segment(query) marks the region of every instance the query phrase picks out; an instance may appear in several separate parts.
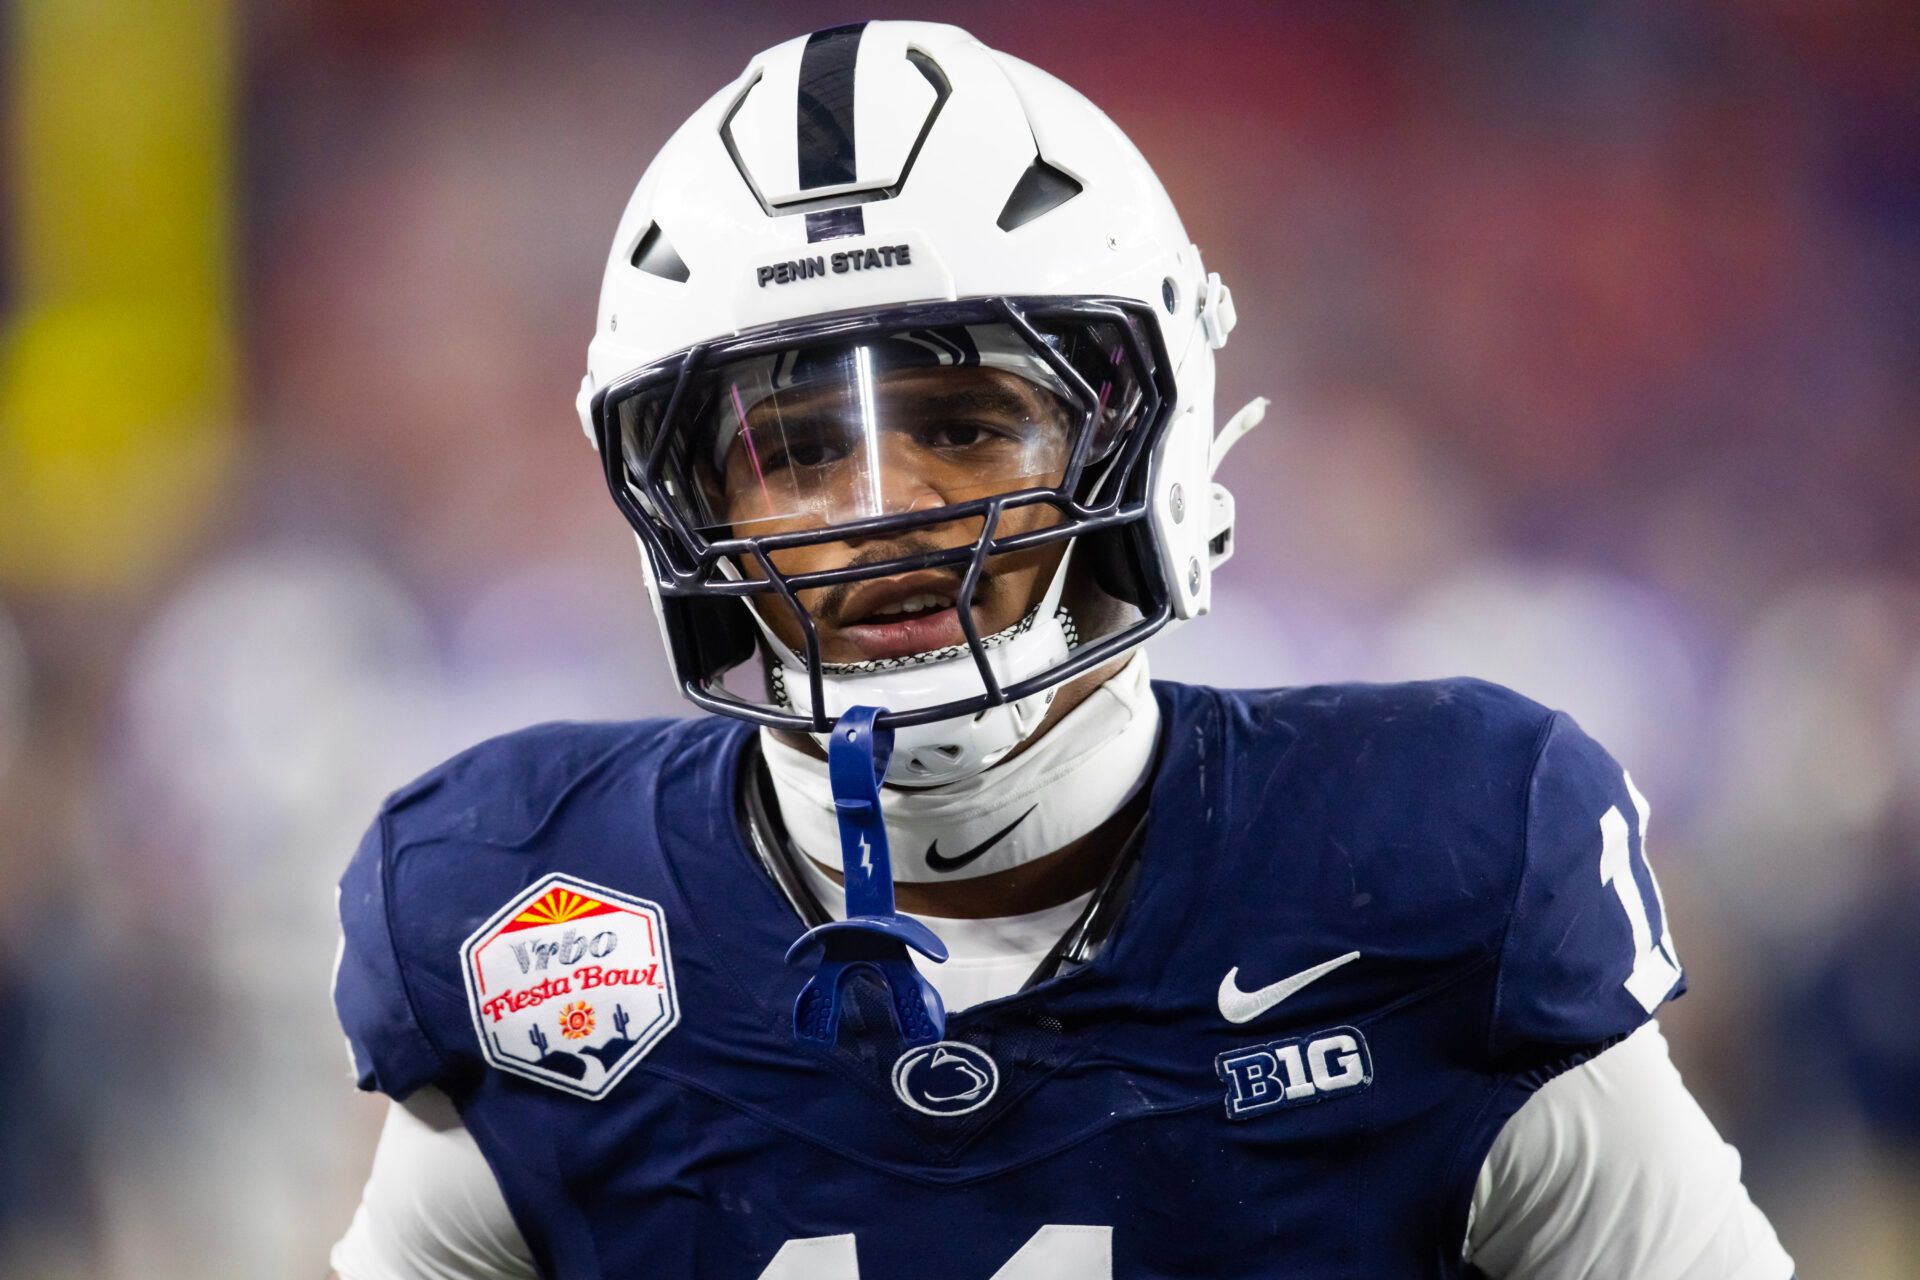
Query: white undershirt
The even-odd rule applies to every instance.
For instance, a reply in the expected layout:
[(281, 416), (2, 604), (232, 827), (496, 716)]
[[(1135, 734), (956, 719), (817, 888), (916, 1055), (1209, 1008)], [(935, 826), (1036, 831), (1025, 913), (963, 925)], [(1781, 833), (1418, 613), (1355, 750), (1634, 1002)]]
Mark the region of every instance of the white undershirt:
[[(938, 963), (910, 949), (909, 953), (918, 970), (935, 986), (948, 1013), (1016, 992), (1075, 921), (1094, 894), (1090, 891), (1059, 905), (1019, 916), (976, 919), (920, 916), (905, 912), (898, 913), (926, 924), (949, 948), (948, 960)], [(792, 858), (822, 909), (835, 920), (846, 918), (845, 889), (809, 856)]]
[[(1463, 1255), (1494, 1280), (1588, 1280), (1629, 1275), (1644, 1280), (1788, 1280), (1794, 1266), (1741, 1184), (1739, 1155), (1720, 1138), (1680, 1079), (1656, 1025), (1650, 1023), (1598, 1057), (1552, 1080), (1524, 1105), (1498, 1136), (1477, 1179)], [(426, 1088), (389, 1109), (361, 1204), (329, 1260), (341, 1280), (534, 1280), (538, 1273), (488, 1165), (445, 1094)], [(1084, 905), (1085, 898), (1033, 915), (990, 921), (932, 920), (953, 954), (947, 964), (923, 966), (952, 1010), (1016, 991)], [(830, 913), (844, 913), (839, 887), (820, 874), (813, 887)]]

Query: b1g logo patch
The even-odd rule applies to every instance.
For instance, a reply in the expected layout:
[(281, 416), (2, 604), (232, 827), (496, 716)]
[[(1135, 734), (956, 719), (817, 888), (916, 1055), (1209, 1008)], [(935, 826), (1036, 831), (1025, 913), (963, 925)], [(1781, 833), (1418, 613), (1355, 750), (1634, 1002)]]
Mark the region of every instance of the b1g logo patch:
[(898, 1097), (915, 1111), (944, 1118), (970, 1113), (987, 1104), (998, 1088), (998, 1069), (993, 1059), (981, 1049), (958, 1041), (941, 1041), (908, 1049), (896, 1061), (892, 1071), (892, 1082)]
[(1256, 1045), (1223, 1053), (1216, 1058), (1216, 1072), (1227, 1087), (1225, 1103), (1228, 1119), (1241, 1121), (1276, 1109), (1310, 1104), (1363, 1091), (1371, 1085), (1373, 1069), (1365, 1037), (1357, 1027), (1341, 1026), (1309, 1036)]
[(679, 1017), (663, 912), (657, 904), (561, 875), (548, 875), (506, 905), (464, 943), (460, 956), (470, 1009), (485, 1058), (496, 1068), (587, 1098), (601, 1098), (674, 1027)]

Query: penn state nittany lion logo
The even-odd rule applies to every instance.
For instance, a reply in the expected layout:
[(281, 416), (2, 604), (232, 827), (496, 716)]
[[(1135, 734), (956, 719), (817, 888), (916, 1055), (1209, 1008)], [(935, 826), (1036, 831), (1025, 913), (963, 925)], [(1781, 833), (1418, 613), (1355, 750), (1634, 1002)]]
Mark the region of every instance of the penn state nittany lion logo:
[(962, 1115), (983, 1107), (998, 1088), (998, 1068), (991, 1057), (976, 1047), (956, 1041), (942, 1041), (906, 1050), (895, 1063), (891, 1078), (897, 1095), (910, 1107), (925, 1114), (946, 1117)]
[(486, 1060), (497, 1068), (589, 1099), (601, 1098), (679, 1021), (663, 912), (659, 905), (555, 873), (547, 876), (508, 903), (465, 942), (460, 956), (474, 1027)]

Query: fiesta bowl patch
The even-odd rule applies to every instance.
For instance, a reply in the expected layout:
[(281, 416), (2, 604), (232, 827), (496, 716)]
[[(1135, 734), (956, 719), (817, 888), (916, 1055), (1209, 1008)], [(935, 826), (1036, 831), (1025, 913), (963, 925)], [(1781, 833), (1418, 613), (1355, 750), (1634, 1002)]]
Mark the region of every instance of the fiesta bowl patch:
[(674, 1027), (679, 1017), (663, 913), (658, 904), (554, 873), (518, 895), (469, 937), (461, 949), (462, 969), (471, 1013), (484, 1056), (494, 1067), (587, 1098), (601, 1098)]

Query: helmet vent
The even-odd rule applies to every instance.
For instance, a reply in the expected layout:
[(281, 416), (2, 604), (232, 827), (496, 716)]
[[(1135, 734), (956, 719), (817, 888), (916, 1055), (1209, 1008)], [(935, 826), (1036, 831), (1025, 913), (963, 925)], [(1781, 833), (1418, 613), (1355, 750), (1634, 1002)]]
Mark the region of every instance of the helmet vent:
[(1000, 229), (1009, 232), (1049, 212), (1077, 196), (1084, 188), (1079, 181), (1037, 156), (1017, 181), (997, 220)]
[[(894, 173), (889, 161), (901, 137), (881, 150), (878, 167), (887, 174), (860, 186), (861, 153), (856, 147), (854, 96), (861, 33), (866, 23), (813, 33), (802, 54), (794, 111), (794, 131), (779, 138), (776, 123), (784, 115), (769, 99), (765, 73), (756, 74), (733, 102), (720, 122), (720, 139), (742, 180), (768, 217), (820, 212), (896, 197), (904, 187), (923, 145), (953, 90), (946, 74), (930, 55), (909, 45), (904, 59), (933, 92), (918, 129)], [(872, 67), (859, 75), (870, 80), (877, 74), (883, 83), (867, 92), (884, 92), (892, 76), (883, 68)], [(791, 175), (782, 172), (776, 153), (793, 156), (798, 165)], [(770, 193), (765, 183), (777, 183)]]
[(631, 256), (631, 264), (641, 271), (681, 283), (688, 282), (690, 275), (689, 269), (665, 236), (657, 223), (652, 223), (639, 239)]

